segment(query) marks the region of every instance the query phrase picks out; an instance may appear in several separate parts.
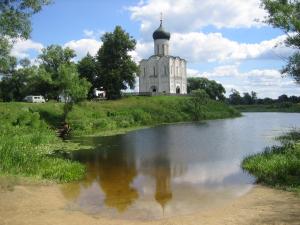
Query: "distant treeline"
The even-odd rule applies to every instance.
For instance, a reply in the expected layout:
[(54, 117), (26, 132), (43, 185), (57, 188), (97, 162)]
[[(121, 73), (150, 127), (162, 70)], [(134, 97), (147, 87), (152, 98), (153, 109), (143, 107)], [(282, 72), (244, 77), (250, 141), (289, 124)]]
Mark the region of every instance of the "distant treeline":
[(269, 97), (263, 98), (257, 98), (257, 93), (253, 91), (250, 93), (246, 92), (241, 95), (238, 91), (233, 89), (231, 93), (227, 99), (226, 100), (229, 104), (236, 105), (253, 105), (257, 104), (261, 105), (280, 104), (285, 104), (300, 103), (300, 96), (287, 96), (286, 94), (280, 95), (277, 99), (267, 98)]

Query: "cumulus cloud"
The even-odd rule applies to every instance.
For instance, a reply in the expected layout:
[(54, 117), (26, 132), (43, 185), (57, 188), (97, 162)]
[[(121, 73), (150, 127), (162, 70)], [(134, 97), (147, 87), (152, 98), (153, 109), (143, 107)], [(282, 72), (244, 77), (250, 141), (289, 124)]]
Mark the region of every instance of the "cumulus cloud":
[(39, 43), (29, 39), (27, 40), (17, 39), (19, 40), (16, 40), (11, 51), (11, 55), (19, 59), (26, 58), (30, 58), (31, 56), (30, 52), (31, 53), (37, 54), (41, 52), (42, 48), (44, 47), (43, 44)]
[(165, 0), (163, 1), (157, 0), (140, 1), (137, 5), (133, 6), (127, 7), (131, 14), (132, 19), (141, 22), (141, 32), (148, 33), (157, 27), (160, 13), (163, 12), (163, 17), (171, 31), (184, 32), (193, 31), (210, 25), (219, 28), (225, 28), (258, 27), (263, 25), (257, 20), (263, 19), (266, 13), (260, 6), (260, 0), (225, 0), (221, 1), (217, 0)]
[(261, 69), (263, 70), (255, 69), (244, 72), (241, 72), (238, 64), (233, 65), (218, 66), (211, 71), (201, 72), (194, 69), (189, 69), (188, 73), (190, 77), (204, 77), (215, 80), (221, 83), (226, 88), (227, 95), (230, 93), (231, 89), (235, 89), (241, 92), (241, 93), (254, 91), (258, 93), (259, 97), (271, 97), (276, 98), (280, 95), (285, 93), (291, 95), (300, 95), (300, 91), (297, 85), (291, 78), (287, 77), (282, 77), (281, 73), (277, 70), (271, 69)]
[(68, 47), (76, 51), (77, 56), (76, 58), (77, 60), (82, 58), (88, 53), (89, 53), (93, 56), (95, 56), (102, 44), (101, 41), (98, 41), (94, 39), (82, 39), (78, 40), (73, 40), (68, 42), (63, 45), (63, 47)]
[[(259, 43), (250, 44), (246, 43), (241, 43), (227, 39), (220, 33), (211, 33), (207, 34), (200, 32), (191, 32), (183, 34), (177, 33), (172, 34), (170, 42), (170, 50), (172, 55), (177, 55), (184, 58), (191, 63), (215, 62), (238, 61), (252, 59), (273, 59), (277, 60), (283, 58), (287, 58), (293, 51), (282, 44), (286, 36), (282, 35), (270, 40), (263, 41)], [(139, 59), (148, 57), (153, 54), (153, 41), (145, 42), (139, 40), (136, 50), (135, 57)]]

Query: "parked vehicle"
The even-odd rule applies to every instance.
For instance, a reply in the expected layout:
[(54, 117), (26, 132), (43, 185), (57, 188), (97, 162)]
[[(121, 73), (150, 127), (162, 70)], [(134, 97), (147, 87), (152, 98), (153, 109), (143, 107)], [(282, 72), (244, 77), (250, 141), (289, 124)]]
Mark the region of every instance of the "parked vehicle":
[(44, 103), (46, 102), (44, 97), (42, 96), (35, 96), (29, 95), (31, 96), (27, 96), (23, 99), (27, 102), (36, 103)]

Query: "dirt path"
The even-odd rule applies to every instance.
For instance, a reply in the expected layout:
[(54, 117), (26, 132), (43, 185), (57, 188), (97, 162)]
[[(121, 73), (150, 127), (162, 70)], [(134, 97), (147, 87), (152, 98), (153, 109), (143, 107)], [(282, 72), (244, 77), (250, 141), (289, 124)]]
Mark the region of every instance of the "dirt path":
[(92, 215), (88, 215), (78, 211), (72, 211), (66, 207), (67, 203), (64, 199), (57, 185), (41, 186), (30, 186), (16, 186), (13, 191), (0, 191), (0, 225), (69, 225), (131, 225), (135, 224), (156, 225), (207, 225), (220, 224), (224, 225), (263, 224), (295, 224), (300, 225), (300, 197), (295, 196), (295, 194), (276, 190), (260, 186), (256, 186), (247, 194), (222, 207), (210, 211), (194, 213), (190, 215), (174, 217), (164, 220), (148, 221), (126, 220), (116, 220)]

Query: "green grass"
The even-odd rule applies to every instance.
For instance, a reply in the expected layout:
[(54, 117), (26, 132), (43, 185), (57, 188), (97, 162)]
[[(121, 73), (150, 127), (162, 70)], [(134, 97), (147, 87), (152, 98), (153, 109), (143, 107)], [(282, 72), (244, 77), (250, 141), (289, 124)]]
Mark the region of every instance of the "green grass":
[[(63, 103), (49, 102), (45, 104), (38, 104), (13, 102), (11, 103), (0, 103), (0, 175), (9, 175), (24, 176), (61, 182), (67, 182), (81, 179), (85, 172), (85, 168), (81, 164), (61, 158), (54, 157), (56, 150), (72, 149), (76, 149), (75, 144), (67, 143), (56, 137), (55, 130), (62, 122), (63, 108)], [(163, 96), (157, 96), (155, 97), (129, 97), (115, 101), (89, 102), (84, 102), (74, 106), (73, 110), (68, 115), (67, 119), (71, 127), (71, 132), (73, 136), (90, 135), (109, 135), (124, 132), (143, 127), (155, 126), (159, 124), (192, 121), (195, 116), (191, 108), (189, 97)], [(204, 105), (199, 112), (198, 117), (202, 119), (217, 119), (238, 116), (240, 113), (223, 103), (209, 100), (208, 104)]]
[[(154, 97), (130, 97), (115, 101), (105, 101), (97, 103), (89, 102), (84, 102), (79, 105), (74, 107), (74, 110), (68, 115), (68, 120), (71, 125), (73, 135), (101, 134), (108, 134), (125, 131), (141, 127), (155, 126), (159, 124), (192, 121), (195, 116), (191, 109), (188, 97), (164, 96), (156, 96)], [(202, 120), (207, 119), (215, 119), (232, 117), (240, 115), (239, 112), (228, 106), (223, 103), (213, 101), (209, 101), (207, 105), (203, 106), (200, 117)]]
[(51, 156), (51, 152), (54, 150), (63, 148), (65, 144), (58, 138), (56, 136), (54, 131), (48, 128), (48, 125), (40, 118), (40, 114), (31, 110), (30, 105), (15, 103), (9, 104), (1, 104), (0, 109), (0, 175), (7, 175), (26, 176), (41, 180), (45, 179), (60, 182), (66, 182), (81, 179), (85, 172), (85, 168), (81, 164), (67, 160), (56, 158)]
[(275, 187), (287, 190), (295, 191), (300, 193), (300, 131), (293, 131), (283, 136), (278, 138), (281, 142), (281, 146), (274, 146), (266, 148), (263, 152), (245, 158), (242, 163), (242, 168), (252, 174), (257, 178), (257, 182), (261, 183)]
[(275, 103), (277, 104), (261, 105), (238, 105), (234, 106), (234, 108), (242, 112), (300, 112), (300, 104), (286, 103)]

